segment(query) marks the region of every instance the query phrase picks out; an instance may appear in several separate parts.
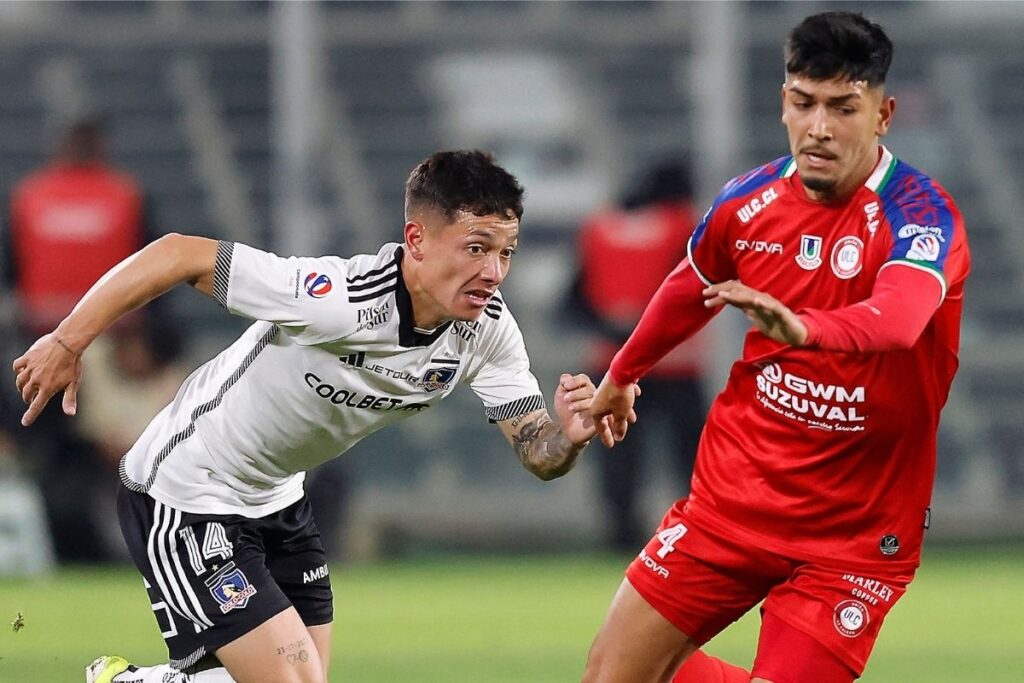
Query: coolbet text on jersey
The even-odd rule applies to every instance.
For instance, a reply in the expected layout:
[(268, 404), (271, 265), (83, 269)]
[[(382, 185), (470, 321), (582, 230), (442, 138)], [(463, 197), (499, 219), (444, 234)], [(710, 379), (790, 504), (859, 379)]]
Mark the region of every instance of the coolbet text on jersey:
[(157, 415), (121, 462), (121, 479), (128, 490), (145, 493), (161, 503), (186, 512), (261, 517), (281, 510), (301, 499), (304, 472), (336, 456), (383, 426), (430, 409), (462, 383), (468, 383), (484, 404), (486, 417), (497, 422), (544, 408), (544, 400), (530, 368), (522, 334), (500, 296), (495, 294), (478, 321), (449, 321), (430, 331), (414, 329), (411, 300), (400, 271), (403, 250), (400, 244), (385, 244), (377, 254), (351, 257), (284, 258), (240, 244), (220, 242), (214, 278), (214, 298), (230, 311), (257, 320), (236, 342), (194, 372), (183, 384), (173, 402)]

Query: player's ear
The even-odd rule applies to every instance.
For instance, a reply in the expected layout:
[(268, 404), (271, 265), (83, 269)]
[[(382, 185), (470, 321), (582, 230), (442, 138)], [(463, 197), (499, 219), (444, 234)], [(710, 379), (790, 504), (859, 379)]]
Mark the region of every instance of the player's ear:
[(876, 126), (875, 134), (880, 137), (885, 136), (891, 124), (893, 115), (895, 108), (895, 100), (892, 96), (883, 96), (879, 108), (879, 117)]
[(423, 241), (426, 229), (424, 225), (416, 221), (409, 221), (405, 224), (404, 231), (404, 236), (405, 248), (412, 258), (418, 261), (423, 260)]

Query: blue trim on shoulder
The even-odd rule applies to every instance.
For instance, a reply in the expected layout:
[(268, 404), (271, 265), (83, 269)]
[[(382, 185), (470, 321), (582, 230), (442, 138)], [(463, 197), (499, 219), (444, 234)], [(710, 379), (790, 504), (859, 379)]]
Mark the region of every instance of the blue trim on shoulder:
[[(955, 225), (954, 214), (950, 207), (948, 198), (938, 191), (935, 183), (929, 176), (900, 160), (889, 179), (879, 194), (886, 219), (893, 238), (893, 249), (889, 259), (907, 259), (921, 262), (930, 267), (942, 272), (947, 255), (954, 239)], [(921, 235), (931, 235), (939, 240), (939, 249), (934, 258), (920, 259), (921, 249), (910, 254), (915, 238)]]
[(754, 169), (731, 180), (725, 185), (713, 203), (717, 205), (739, 197), (751, 194), (762, 187), (779, 178), (793, 156), (787, 155)]
[(788, 155), (763, 165), (734, 178), (727, 183), (715, 198), (712, 205), (702, 218), (700, 223), (692, 234), (688, 245), (693, 246), (700, 240), (710, 219), (720, 206), (728, 201), (754, 193), (759, 189), (779, 178), (793, 157)]

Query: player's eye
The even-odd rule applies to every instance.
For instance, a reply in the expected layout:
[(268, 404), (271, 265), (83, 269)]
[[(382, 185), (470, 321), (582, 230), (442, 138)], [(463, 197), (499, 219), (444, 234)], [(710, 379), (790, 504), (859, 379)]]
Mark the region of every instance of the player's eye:
[(510, 259), (517, 251), (513, 248), (507, 248), (502, 251), (502, 256), (507, 259)]
[(471, 244), (467, 246), (469, 252), (475, 255), (479, 255), (484, 253), (484, 247), (480, 244)]

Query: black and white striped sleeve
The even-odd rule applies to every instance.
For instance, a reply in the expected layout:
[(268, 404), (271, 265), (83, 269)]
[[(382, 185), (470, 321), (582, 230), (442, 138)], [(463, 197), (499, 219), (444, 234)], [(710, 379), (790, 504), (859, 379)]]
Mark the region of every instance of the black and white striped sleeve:
[(227, 241), (220, 241), (217, 248), (213, 284), (213, 297), (216, 302), (226, 309), (228, 308), (228, 295), (231, 263), (233, 255), (235, 243)]
[(538, 394), (519, 399), (497, 406), (485, 408), (485, 413), (490, 422), (499, 422), (516, 418), (538, 410), (542, 410), (547, 409), (543, 395)]
[(493, 422), (505, 421), (545, 408), (545, 402), (537, 380), (530, 369), (530, 362), (522, 335), (511, 313), (505, 308), (497, 320), (486, 322), (485, 340), (480, 349), (481, 356), (469, 381), (471, 387), (483, 404), (486, 417)]

